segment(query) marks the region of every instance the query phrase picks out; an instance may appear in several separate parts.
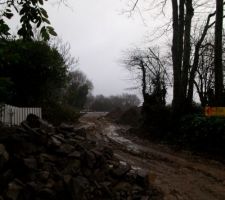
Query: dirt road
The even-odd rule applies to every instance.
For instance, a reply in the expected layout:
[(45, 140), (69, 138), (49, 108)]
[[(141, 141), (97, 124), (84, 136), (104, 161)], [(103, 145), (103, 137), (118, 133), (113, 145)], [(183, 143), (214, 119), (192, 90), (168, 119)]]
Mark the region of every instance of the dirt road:
[(187, 152), (175, 152), (163, 145), (155, 144), (135, 138), (123, 134), (127, 127), (117, 125), (108, 121), (103, 117), (105, 113), (90, 113), (82, 117), (80, 121), (83, 123), (89, 132), (89, 137), (94, 138), (97, 142), (106, 144), (114, 149), (116, 155), (120, 160), (128, 163), (140, 173), (147, 173), (151, 184), (160, 189), (164, 194), (164, 200), (225, 200), (225, 166), (218, 162), (194, 156)]

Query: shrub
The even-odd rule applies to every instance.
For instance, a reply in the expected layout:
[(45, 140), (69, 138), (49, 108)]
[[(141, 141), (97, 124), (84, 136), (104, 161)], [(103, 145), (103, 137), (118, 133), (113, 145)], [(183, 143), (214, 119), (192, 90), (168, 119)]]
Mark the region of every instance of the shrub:
[(182, 118), (180, 122), (180, 131), (179, 129), (180, 139), (184, 145), (188, 146), (197, 150), (211, 152), (225, 152), (225, 118), (219, 117), (207, 117), (200, 115), (190, 115)]
[(43, 118), (50, 122), (51, 123), (55, 125), (58, 125), (63, 122), (69, 123), (73, 123), (77, 122), (77, 121), (80, 116), (80, 115), (79, 111), (75, 109), (75, 108), (68, 105), (57, 104), (57, 103), (55, 104), (51, 104), (51, 106), (44, 107), (43, 110)]
[(124, 111), (118, 119), (117, 122), (121, 124), (133, 126), (131, 127), (137, 127), (139, 125), (141, 116), (140, 109), (141, 108), (136, 107), (132, 107)]

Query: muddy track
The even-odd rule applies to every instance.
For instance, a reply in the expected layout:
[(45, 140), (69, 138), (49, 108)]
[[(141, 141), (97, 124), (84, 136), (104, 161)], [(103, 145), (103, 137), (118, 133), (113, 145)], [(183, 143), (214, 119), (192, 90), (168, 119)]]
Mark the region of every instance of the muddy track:
[(116, 155), (119, 159), (128, 163), (141, 173), (147, 173), (151, 184), (160, 189), (164, 194), (164, 200), (225, 200), (225, 166), (220, 163), (215, 161), (193, 156), (187, 152), (175, 152), (165, 146), (151, 143), (140, 139), (129, 136), (124, 137), (123, 132), (126, 128), (126, 127), (116, 125), (108, 121), (96, 114), (90, 114), (84, 116), (81, 120), (86, 126), (89, 131), (90, 137), (95, 138), (96, 141), (100, 143), (104, 143), (114, 149)]

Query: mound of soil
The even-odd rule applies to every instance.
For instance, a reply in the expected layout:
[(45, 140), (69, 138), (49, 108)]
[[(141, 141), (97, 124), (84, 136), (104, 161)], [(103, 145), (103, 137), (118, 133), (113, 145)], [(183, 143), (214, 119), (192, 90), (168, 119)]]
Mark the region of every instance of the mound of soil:
[(117, 107), (117, 108), (108, 113), (105, 117), (110, 120), (112, 121), (116, 121), (120, 118), (124, 111), (119, 107)]
[(122, 164), (119, 160), (114, 157), (113, 150), (105, 146), (98, 145), (95, 141), (88, 139), (84, 128), (78, 129), (72, 126), (64, 124), (58, 127), (54, 127), (32, 116), (25, 121), (18, 127), (0, 127), (0, 200), (60, 200), (64, 199), (71, 200), (134, 200), (138, 200), (163, 199), (158, 191), (152, 188), (146, 176), (138, 174), (133, 170), (129, 164)]
[(133, 127), (135, 127), (139, 125), (140, 124), (140, 120), (141, 116), (140, 108), (136, 107), (131, 107), (133, 108), (130, 108), (122, 113), (117, 121), (117, 123), (123, 124), (125, 125), (129, 125)]

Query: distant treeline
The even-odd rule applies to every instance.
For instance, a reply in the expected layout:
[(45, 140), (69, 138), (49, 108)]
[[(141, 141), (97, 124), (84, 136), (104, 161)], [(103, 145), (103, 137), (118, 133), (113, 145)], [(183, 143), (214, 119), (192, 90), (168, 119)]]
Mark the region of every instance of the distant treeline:
[(125, 110), (131, 107), (140, 105), (140, 99), (136, 96), (138, 95), (130, 94), (124, 94), (120, 95), (117, 95), (106, 97), (102, 95), (90, 96), (89, 96), (85, 107), (86, 107), (87, 110), (96, 111), (111, 111), (117, 108), (123, 109)]

